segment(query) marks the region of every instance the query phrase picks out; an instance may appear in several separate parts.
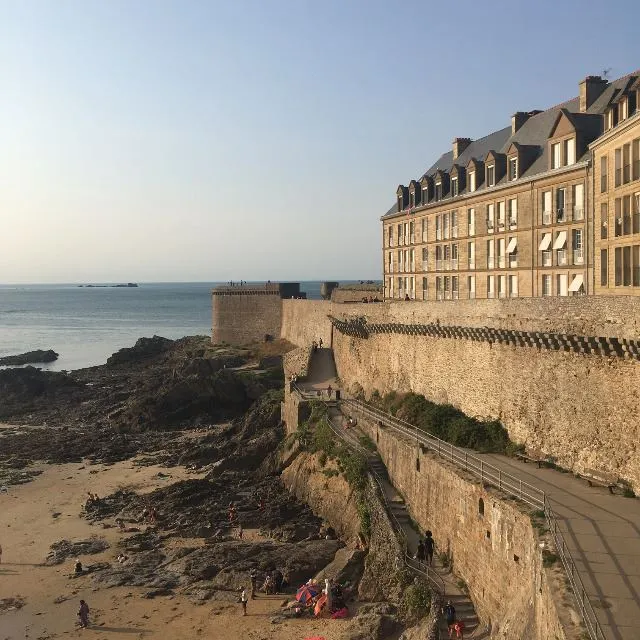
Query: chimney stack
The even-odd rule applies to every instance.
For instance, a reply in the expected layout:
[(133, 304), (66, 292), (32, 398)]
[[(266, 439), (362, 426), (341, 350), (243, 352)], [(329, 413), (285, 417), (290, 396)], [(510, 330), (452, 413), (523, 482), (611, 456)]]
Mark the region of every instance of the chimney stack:
[(453, 159), (456, 160), (464, 151), (471, 143), (471, 138), (455, 138), (452, 143), (453, 147)]
[(522, 126), (529, 118), (529, 114), (521, 111), (519, 111), (512, 115), (511, 122), (511, 135), (513, 136)]
[(588, 76), (579, 84), (580, 92), (580, 102), (579, 109), (581, 113), (586, 112), (595, 101), (602, 93), (608, 85), (608, 82), (600, 76)]

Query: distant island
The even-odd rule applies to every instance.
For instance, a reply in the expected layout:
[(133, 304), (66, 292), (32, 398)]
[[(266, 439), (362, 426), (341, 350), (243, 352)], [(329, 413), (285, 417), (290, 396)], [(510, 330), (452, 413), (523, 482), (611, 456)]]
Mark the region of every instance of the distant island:
[(96, 285), (92, 284), (82, 285), (77, 285), (78, 287), (83, 288), (137, 288), (139, 284), (135, 283), (125, 283), (127, 284), (104, 285)]

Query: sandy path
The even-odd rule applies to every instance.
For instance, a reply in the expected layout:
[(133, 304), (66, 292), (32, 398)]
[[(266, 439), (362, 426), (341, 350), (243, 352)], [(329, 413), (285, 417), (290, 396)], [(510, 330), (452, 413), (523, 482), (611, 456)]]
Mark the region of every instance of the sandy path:
[[(113, 562), (118, 552), (115, 545), (121, 535), (116, 528), (104, 529), (78, 517), (88, 490), (103, 497), (121, 487), (146, 492), (186, 477), (198, 477), (181, 468), (135, 467), (130, 460), (112, 465), (69, 464), (44, 467), (44, 472), (30, 483), (10, 488), (9, 494), (0, 494), (0, 543), (4, 550), (0, 567), (0, 598), (22, 596), (27, 603), (21, 610), (0, 613), (0, 640), (34, 639), (43, 640), (59, 637), (89, 637), (110, 640), (137, 637), (183, 639), (204, 638), (236, 640), (301, 640), (308, 636), (321, 635), (328, 640), (340, 640), (348, 622), (325, 620), (299, 620), (271, 625), (270, 619), (279, 608), (282, 598), (268, 599), (264, 597), (249, 603), (249, 615), (242, 618), (238, 604), (211, 601), (198, 606), (180, 595), (147, 599), (140, 597), (148, 588), (122, 587), (95, 589), (91, 576), (69, 579), (73, 562), (51, 567), (41, 566), (52, 543), (62, 539), (79, 540), (94, 535), (103, 536), (113, 546), (105, 552), (81, 558), (86, 564), (101, 561)], [(96, 625), (84, 631), (75, 626), (79, 598), (86, 599), (91, 609), (91, 620)], [(260, 539), (257, 530), (246, 530), (244, 539)], [(57, 605), (53, 600), (61, 596), (69, 599)], [(157, 472), (170, 475), (163, 479)]]

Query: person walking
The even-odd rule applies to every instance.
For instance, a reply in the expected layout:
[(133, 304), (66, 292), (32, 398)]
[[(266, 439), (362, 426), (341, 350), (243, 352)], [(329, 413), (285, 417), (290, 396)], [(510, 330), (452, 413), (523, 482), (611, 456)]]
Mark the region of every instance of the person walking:
[(330, 384), (327, 388), (327, 394), (329, 399), (331, 399), (333, 390), (331, 385)]
[(426, 558), (425, 553), (425, 548), (424, 544), (422, 540), (419, 540), (417, 548), (416, 557), (416, 558), (419, 562), (424, 563)]
[(432, 566), (435, 543), (432, 536), (432, 532), (428, 530), (424, 541), (425, 555), (426, 563), (430, 566)]
[(454, 626), (456, 621), (456, 613), (455, 609), (450, 600), (449, 600), (444, 608), (444, 612), (446, 620), (449, 635), (449, 639), (453, 637)]
[(89, 613), (89, 609), (88, 604), (82, 598), (80, 601), (80, 605), (78, 613), (78, 617), (80, 621), (80, 626), (83, 628), (87, 628), (89, 623), (88, 618)]
[(252, 600), (256, 598), (257, 584), (257, 571), (254, 567), (250, 572), (251, 588), (251, 598)]
[(241, 594), (240, 601), (242, 605), (243, 612), (243, 616), (247, 616), (247, 603), (248, 599), (247, 596), (246, 591), (243, 587)]

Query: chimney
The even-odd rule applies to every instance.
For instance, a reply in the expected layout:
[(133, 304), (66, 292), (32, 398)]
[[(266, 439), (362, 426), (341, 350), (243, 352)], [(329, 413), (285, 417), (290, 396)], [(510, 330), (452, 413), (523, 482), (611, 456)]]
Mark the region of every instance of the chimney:
[(528, 119), (530, 117), (529, 114), (521, 111), (519, 111), (512, 115), (511, 122), (511, 135), (513, 136), (523, 125)]
[(453, 141), (453, 159), (456, 160), (464, 151), (471, 143), (471, 138), (455, 138)]
[(607, 81), (599, 76), (588, 76), (579, 84), (580, 92), (580, 102), (579, 109), (581, 113), (586, 112), (595, 101), (602, 93), (608, 85)]

